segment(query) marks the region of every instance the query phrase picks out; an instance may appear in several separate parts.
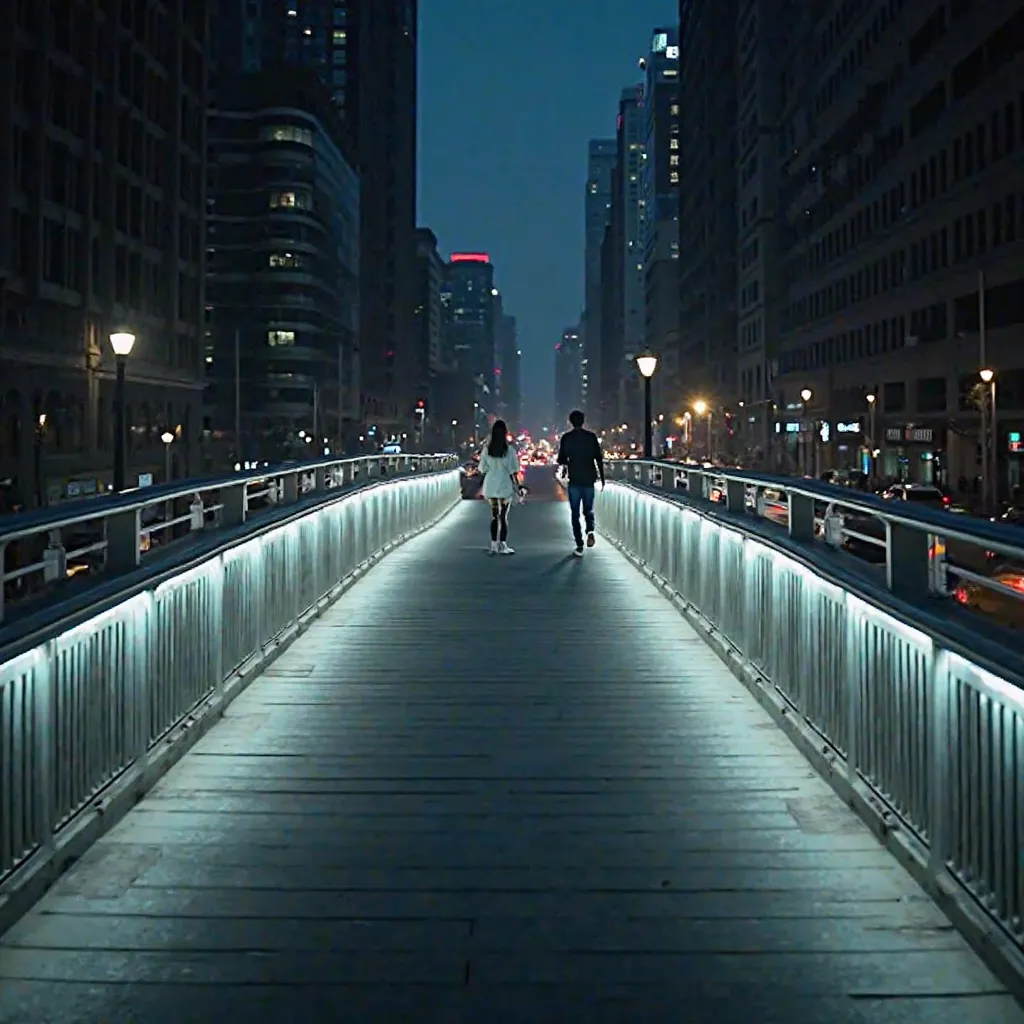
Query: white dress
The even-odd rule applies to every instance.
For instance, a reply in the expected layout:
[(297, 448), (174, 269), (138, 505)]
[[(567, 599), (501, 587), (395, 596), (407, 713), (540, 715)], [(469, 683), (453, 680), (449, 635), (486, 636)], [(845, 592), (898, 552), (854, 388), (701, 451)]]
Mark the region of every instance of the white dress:
[(495, 458), (489, 455), (486, 448), (482, 452), (479, 465), (480, 472), (484, 475), (483, 496), (487, 499), (514, 499), (516, 492), (511, 476), (520, 472), (518, 456), (511, 444), (502, 458)]

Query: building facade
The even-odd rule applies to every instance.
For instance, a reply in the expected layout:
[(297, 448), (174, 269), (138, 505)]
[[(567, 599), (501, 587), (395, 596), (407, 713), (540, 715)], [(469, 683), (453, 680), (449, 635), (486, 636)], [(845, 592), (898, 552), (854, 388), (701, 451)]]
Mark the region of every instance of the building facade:
[(584, 203), (585, 224), (584, 255), (584, 308), (581, 322), (583, 337), (585, 378), (581, 383), (581, 402), (584, 409), (596, 413), (600, 404), (601, 383), (600, 378), (601, 354), (601, 247), (605, 231), (610, 221), (612, 198), (612, 180), (617, 157), (617, 143), (615, 139), (591, 139), (588, 145), (588, 161)]
[(295, 458), (353, 447), (362, 429), (357, 355), (359, 280), (359, 179), (337, 142), (343, 137), (339, 118), (312, 72), (289, 70), (264, 72), (220, 79), (210, 121), (207, 250), (207, 321), (208, 425), (216, 437), (231, 438), (236, 461)]
[(447, 435), (444, 425), (444, 410), (438, 406), (435, 381), (446, 369), (443, 359), (444, 314), (441, 303), (441, 295), (445, 274), (445, 264), (438, 250), (437, 238), (430, 228), (421, 227), (417, 229), (416, 270), (416, 292), (414, 310), (414, 327), (416, 380), (415, 399), (415, 431), (418, 440), (422, 442), (432, 438), (435, 444), (443, 443)]
[[(891, 477), (974, 488), (980, 474), (981, 368), (996, 371), (998, 476), (1004, 493), (1018, 482), (1024, 398), (1024, 9), (1010, 0), (960, 0), (923, 6), (895, 0), (829, 5), (816, 17), (808, 10), (792, 24), (779, 145), (785, 160), (778, 206), (782, 292), (776, 399), (780, 408), (778, 431), (788, 464), (825, 468), (852, 464)], [(805, 408), (799, 394), (806, 389), (812, 396)]]
[(445, 339), (449, 349), (451, 364), (459, 375), (470, 381), (474, 399), (473, 427), (476, 436), (482, 436), (489, 415), (497, 412), (495, 321), (497, 291), (494, 281), (494, 268), (487, 253), (452, 253), (446, 267), (442, 304), (445, 311)]
[[(736, 77), (735, 73), (737, 0), (681, 0), (679, 36), (680, 122), (679, 240), (680, 340), (684, 381), (688, 404), (699, 398), (720, 414), (711, 416), (716, 431), (725, 418), (721, 413), (736, 402), (736, 287), (737, 265), (736, 174)], [(721, 447), (722, 437), (716, 437), (714, 447)]]
[(737, 9), (736, 45), (738, 134), (736, 155), (737, 237), (738, 260), (736, 290), (736, 362), (737, 386), (736, 449), (746, 462), (779, 469), (773, 458), (775, 409), (771, 380), (778, 353), (781, 276), (779, 272), (777, 205), (780, 159), (778, 142), (788, 30), (803, 16), (793, 0), (744, 0)]
[(582, 356), (582, 340), (579, 324), (563, 330), (561, 339), (555, 346), (554, 384), (555, 388), (555, 423), (564, 425), (572, 411), (580, 407), (580, 364)]
[(618, 369), (619, 417), (636, 423), (643, 406), (641, 381), (634, 362), (635, 357), (646, 346), (646, 292), (644, 258), (644, 246), (647, 228), (647, 210), (642, 179), (645, 160), (646, 115), (643, 83), (622, 90), (617, 121), (617, 161), (621, 172), (618, 182), (621, 192), (622, 216), (621, 254), (622, 268), (622, 330), (623, 350)]
[(520, 354), (518, 347), (517, 326), (516, 318), (504, 310), (500, 293), (495, 298), (496, 307), (495, 320), (496, 377), (498, 400), (497, 407), (499, 415), (506, 420), (513, 431), (518, 432), (521, 428), (521, 399)]
[(250, 0), (219, 5), (215, 46), (219, 73), (227, 75), (279, 68), (303, 68), (319, 77), (342, 119), (346, 138), (342, 145), (360, 173), (360, 354), (362, 414), (368, 431), (380, 434), (406, 432), (414, 424), (417, 368), (413, 325), (416, 285), (416, 242), (417, 8), (415, 0), (336, 0), (332, 3), (281, 3), (276, 0)]
[(655, 415), (672, 415), (684, 400), (679, 332), (678, 262), (679, 251), (680, 104), (678, 75), (679, 57), (678, 30), (675, 26), (656, 29), (646, 58), (644, 158), (641, 171), (642, 199), (645, 211), (643, 250), (644, 274), (645, 346), (659, 357), (658, 370), (652, 382)]
[(107, 337), (122, 329), (137, 335), (127, 366), (128, 480), (145, 482), (164, 475), (164, 431), (175, 433), (171, 470), (180, 476), (198, 467), (203, 377), (202, 344), (208, 20), (202, 0), (170, 0), (165, 5), (87, 4), (53, 0), (44, 6), (22, 1), (0, 4), (0, 214), (6, 218), (0, 236), (0, 354), (5, 372), (0, 423), (0, 510), (51, 503), (104, 491), (112, 479), (115, 362)]

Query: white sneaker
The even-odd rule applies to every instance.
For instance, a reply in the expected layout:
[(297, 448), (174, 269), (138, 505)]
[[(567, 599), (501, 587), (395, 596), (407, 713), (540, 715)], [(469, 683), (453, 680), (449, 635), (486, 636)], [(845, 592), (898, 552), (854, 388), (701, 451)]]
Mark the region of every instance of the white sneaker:
[(502, 555), (510, 555), (514, 554), (514, 549), (505, 542), (500, 542), (498, 548), (498, 553)]
[(499, 545), (497, 541), (492, 541), (490, 545), (489, 554), (494, 555), (499, 552)]
[(578, 547), (574, 549), (574, 555), (579, 558), (582, 558), (584, 554), (584, 551), (582, 547)]

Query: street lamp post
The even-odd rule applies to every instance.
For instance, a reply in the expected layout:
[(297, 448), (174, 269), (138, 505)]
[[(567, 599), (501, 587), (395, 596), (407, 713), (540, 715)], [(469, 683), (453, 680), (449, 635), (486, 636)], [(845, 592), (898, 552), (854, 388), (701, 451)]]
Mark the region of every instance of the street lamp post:
[(171, 446), (175, 439), (175, 434), (168, 430), (163, 432), (161, 436), (161, 440), (165, 446), (165, 483), (171, 482), (172, 468), (172, 463)]
[(868, 432), (870, 474), (873, 480), (877, 475), (875, 459), (876, 441), (876, 395), (873, 393), (867, 393), (866, 398), (869, 409), (869, 434)]
[(637, 366), (644, 380), (644, 458), (650, 460), (653, 456), (653, 423), (652, 400), (652, 378), (657, 368), (658, 358), (648, 350), (642, 354), (636, 357)]
[(136, 339), (135, 335), (129, 332), (113, 332), (109, 338), (116, 360), (114, 467), (113, 488), (116, 494), (125, 490), (126, 467), (126, 416), (125, 395), (126, 361), (134, 346)]
[(707, 414), (707, 461), (712, 461), (712, 411), (710, 405), (703, 400), (697, 400), (693, 406), (693, 413), (699, 418)]
[[(810, 422), (811, 436), (811, 443), (813, 447), (813, 452), (809, 453), (806, 441), (803, 447), (804, 458), (803, 459), (803, 467), (805, 475), (814, 475), (814, 463), (816, 463), (816, 442), (815, 425), (812, 418)], [(808, 388), (804, 388), (801, 392), (801, 397), (803, 404), (805, 414), (808, 410), (809, 404), (813, 396), (813, 392)], [(812, 462), (811, 471), (812, 472), (808, 473), (808, 462)]]
[(457, 419), (451, 419), (451, 431), (452, 443), (453, 451), (457, 451), (457, 447), (456, 432), (458, 424)]
[[(986, 486), (983, 491), (983, 497), (987, 503), (990, 491), (993, 510), (999, 498), (998, 463), (998, 441), (995, 374), (991, 368), (985, 368), (980, 371), (979, 375), (983, 383), (988, 385), (990, 410), (988, 430), (988, 437), (983, 439), (983, 445), (987, 445), (990, 455), (988, 459), (983, 459), (983, 464), (986, 481)], [(982, 395), (982, 406), (986, 396)]]
[(43, 477), (42, 458), (47, 417), (47, 413), (38, 413), (34, 441), (34, 468), (36, 488), (36, 497), (37, 507), (42, 508), (46, 503), (46, 496)]

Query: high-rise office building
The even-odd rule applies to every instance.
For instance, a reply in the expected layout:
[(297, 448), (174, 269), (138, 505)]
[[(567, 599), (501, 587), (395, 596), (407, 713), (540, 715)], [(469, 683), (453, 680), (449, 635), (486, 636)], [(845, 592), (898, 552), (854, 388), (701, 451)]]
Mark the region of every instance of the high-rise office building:
[(679, 52), (677, 27), (655, 29), (649, 51), (645, 58), (645, 157), (641, 169), (642, 199), (645, 211), (643, 253), (645, 293), (645, 345), (659, 356), (658, 370), (653, 382), (655, 412), (671, 416), (681, 412), (685, 398), (679, 347), (678, 259), (679, 253), (680, 105), (678, 72)]
[(787, 34), (795, 26), (793, 0), (748, 0), (738, 11), (736, 46), (738, 134), (736, 155), (737, 223), (737, 321), (736, 326), (737, 396), (744, 406), (736, 411), (736, 450), (745, 458), (763, 465), (770, 447), (774, 418), (770, 383), (772, 362), (778, 342), (781, 276), (777, 255), (777, 205), (780, 159), (778, 140)]
[[(975, 481), (981, 475), (982, 367), (996, 371), (998, 478), (1004, 495), (1021, 480), (1024, 414), (1024, 192), (1021, 186), (1024, 149), (1024, 9), (1014, 0), (919, 5), (893, 0), (863, 6), (856, 16), (840, 2), (792, 7), (779, 145), (784, 157), (778, 207), (782, 285), (778, 374), (773, 386), (779, 410), (778, 443), (786, 439), (787, 465), (806, 465), (813, 451), (821, 468), (850, 465), (877, 470), (880, 476), (950, 484)], [(800, 396), (804, 388), (812, 393), (806, 410)]]
[(474, 396), (474, 425), (478, 436), (486, 424), (487, 415), (497, 412), (497, 385), (495, 371), (495, 318), (497, 290), (494, 281), (494, 268), (487, 253), (453, 253), (445, 267), (445, 279), (442, 294), (442, 304), (445, 311), (445, 341), (449, 348), (450, 358), (460, 377), (471, 382)]
[[(690, 399), (699, 398), (720, 412), (736, 401), (736, 283), (737, 271), (736, 160), (736, 36), (737, 0), (681, 0), (680, 7), (680, 256), (679, 260), (681, 371), (685, 376)], [(713, 414), (712, 427), (717, 431), (725, 417)]]
[(643, 255), (645, 231), (645, 210), (642, 190), (645, 126), (643, 98), (643, 84), (624, 89), (619, 102), (616, 133), (616, 158), (611, 173), (611, 206), (600, 249), (600, 349), (597, 372), (600, 400), (598, 421), (602, 427), (623, 423), (640, 398), (639, 380), (633, 358), (645, 346), (645, 292)]
[[(441, 304), (441, 293), (445, 275), (444, 261), (438, 250), (436, 237), (430, 228), (420, 227), (417, 231), (416, 290), (414, 312), (415, 395), (415, 429), (420, 441), (433, 437), (442, 421), (443, 411), (439, 406), (435, 392), (435, 381), (446, 369), (443, 360), (443, 345), (444, 315)], [(443, 431), (437, 441), (443, 441), (448, 431)]]
[(570, 413), (580, 405), (580, 364), (582, 355), (581, 334), (578, 324), (563, 330), (560, 341), (555, 344), (555, 370), (554, 374), (555, 396), (555, 424), (565, 424)]
[(504, 310), (501, 292), (495, 296), (495, 307), (494, 320), (495, 326), (496, 382), (498, 399), (497, 406), (498, 414), (504, 418), (513, 430), (519, 430), (521, 411), (520, 376), (520, 354), (518, 349), (517, 328), (516, 318)]
[(581, 405), (596, 416), (600, 407), (601, 325), (601, 245), (611, 217), (612, 191), (612, 179), (617, 157), (617, 144), (615, 139), (591, 139), (588, 145), (588, 163), (584, 202), (585, 222), (584, 311), (581, 319), (586, 377), (581, 386)]
[(215, 44), (219, 73), (248, 73), (280, 67), (310, 69), (321, 79), (345, 125), (345, 147), (360, 174), (360, 263), (359, 342), (363, 415), (369, 428), (382, 434), (407, 431), (415, 414), (416, 364), (414, 335), (415, 275), (417, 11), (415, 0), (336, 0), (316, 3), (275, 0), (236, 0), (219, 8)]
[(622, 192), (623, 218), (622, 254), (623, 264), (623, 325), (627, 359), (644, 348), (645, 334), (644, 271), (643, 260), (647, 213), (643, 192), (642, 175), (646, 158), (645, 147), (646, 124), (644, 86), (639, 84), (623, 91), (619, 106), (617, 144), (619, 166), (623, 170), (618, 184)]
[(171, 0), (161, 5), (89, 4), (53, 0), (44, 6), (26, 2), (0, 3), (0, 216), (0, 349), (3, 353), (4, 383), (0, 432), (0, 510), (87, 496), (107, 487), (112, 477), (115, 365), (108, 334), (122, 329), (135, 334), (136, 343), (127, 363), (127, 395), (129, 483), (143, 473), (163, 476), (163, 431), (175, 432), (172, 464), (179, 475), (197, 468), (202, 395), (204, 161), (208, 29), (206, 4), (197, 0)]
[(269, 71), (220, 79), (210, 116), (207, 248), (207, 422), (215, 437), (231, 438), (235, 460), (297, 458), (352, 446), (361, 428), (356, 353), (359, 265), (359, 178), (339, 147), (341, 121), (313, 73), (302, 69)]

